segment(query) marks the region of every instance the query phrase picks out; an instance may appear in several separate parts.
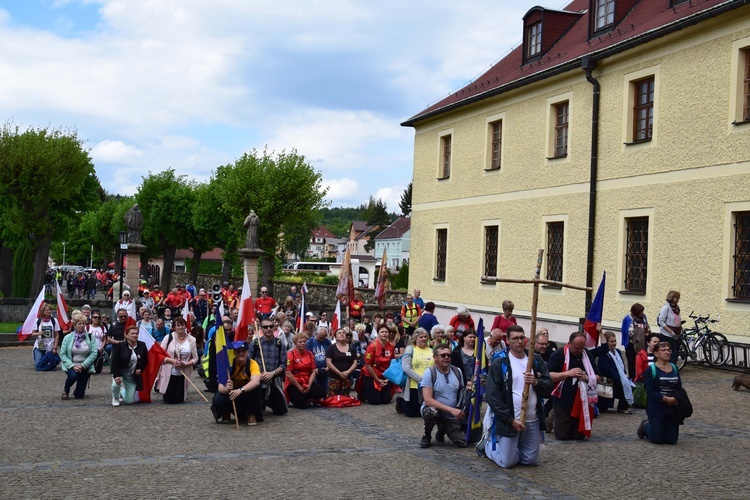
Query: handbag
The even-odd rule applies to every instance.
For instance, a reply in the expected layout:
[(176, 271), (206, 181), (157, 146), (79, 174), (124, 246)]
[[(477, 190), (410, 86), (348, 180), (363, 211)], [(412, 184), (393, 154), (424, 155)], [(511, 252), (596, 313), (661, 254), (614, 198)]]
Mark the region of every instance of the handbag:
[(633, 396), (634, 400), (633, 406), (637, 408), (646, 408), (647, 398), (645, 387), (645, 383), (642, 381), (638, 381), (635, 388), (633, 392)]
[(460, 391), (458, 397), (456, 408), (461, 410), (465, 413), (467, 413), (473, 395), (473, 391), (469, 390), (464, 386)]
[(401, 386), (405, 386), (407, 378), (407, 376), (403, 370), (401, 358), (392, 359), (389, 367), (385, 370), (383, 374), (385, 378), (396, 385)]
[(604, 378), (602, 383), (597, 383), (597, 397), (612, 399), (614, 397), (613, 390), (614, 389), (613, 384), (613, 380), (608, 378)]

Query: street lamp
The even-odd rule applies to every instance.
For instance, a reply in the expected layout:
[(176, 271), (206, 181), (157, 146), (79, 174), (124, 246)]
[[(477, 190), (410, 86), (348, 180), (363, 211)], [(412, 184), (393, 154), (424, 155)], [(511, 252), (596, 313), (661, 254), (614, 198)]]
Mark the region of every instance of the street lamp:
[(121, 265), (119, 295), (119, 299), (122, 299), (123, 290), (124, 272), (124, 258), (126, 254), (123, 252), (126, 252), (128, 247), (127, 242), (127, 233), (124, 231), (119, 231), (120, 255), (120, 261)]
[(63, 246), (63, 266), (65, 266), (66, 248), (66, 242), (64, 241), (62, 242)]

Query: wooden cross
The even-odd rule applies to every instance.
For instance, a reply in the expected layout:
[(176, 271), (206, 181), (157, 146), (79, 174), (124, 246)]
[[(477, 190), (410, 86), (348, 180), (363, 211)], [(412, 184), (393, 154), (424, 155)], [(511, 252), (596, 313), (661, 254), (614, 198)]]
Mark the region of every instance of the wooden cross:
[[(572, 285), (556, 281), (540, 279), (541, 268), (544, 249), (539, 249), (534, 279), (523, 279), (511, 278), (491, 277), (483, 276), (481, 281), (492, 282), (499, 282), (533, 284), (533, 291), (531, 315), (531, 327), (529, 347), (529, 355), (526, 369), (526, 373), (533, 373), (533, 366), (535, 343), (535, 338), (539, 289), (539, 284), (545, 284), (559, 287), (568, 288), (585, 291), (592, 291), (592, 288)], [(520, 420), (522, 424), (525, 424), (530, 386), (527, 382), (524, 387)]]

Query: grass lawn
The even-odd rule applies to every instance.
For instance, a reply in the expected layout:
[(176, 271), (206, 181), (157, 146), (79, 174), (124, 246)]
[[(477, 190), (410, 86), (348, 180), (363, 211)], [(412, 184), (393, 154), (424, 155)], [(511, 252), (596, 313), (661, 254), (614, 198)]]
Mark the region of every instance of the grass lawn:
[(21, 324), (22, 323), (4, 323), (0, 322), (0, 333), (15, 333), (18, 328)]

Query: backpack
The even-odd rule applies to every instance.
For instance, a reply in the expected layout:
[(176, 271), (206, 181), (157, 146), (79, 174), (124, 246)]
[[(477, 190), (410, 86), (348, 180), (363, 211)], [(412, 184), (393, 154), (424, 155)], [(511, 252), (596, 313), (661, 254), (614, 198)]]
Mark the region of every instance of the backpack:
[[(457, 404), (463, 399), (462, 392), (465, 388), (463, 379), (463, 375), (460, 369), (452, 365), (449, 365), (450, 370), (454, 373), (459, 382), (459, 395), (458, 399)], [(437, 377), (437, 370), (434, 365), (429, 368), (433, 383), (433, 390)], [(418, 389), (418, 402), (420, 406), (424, 403), (424, 401), (421, 382)]]

